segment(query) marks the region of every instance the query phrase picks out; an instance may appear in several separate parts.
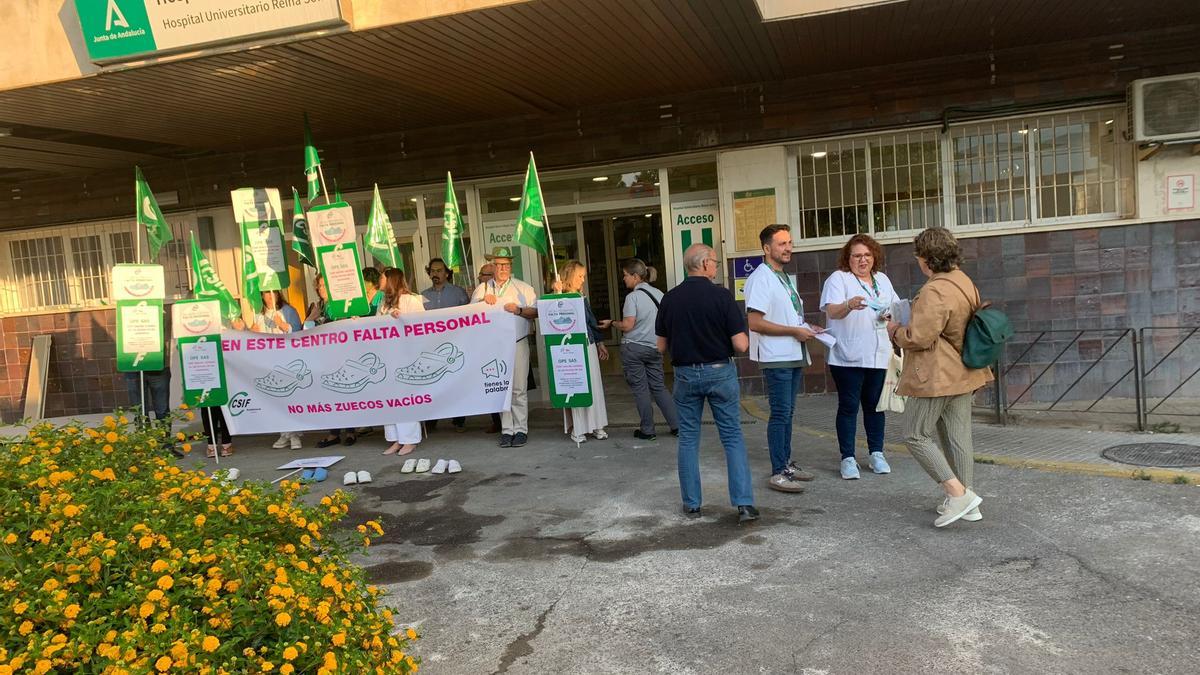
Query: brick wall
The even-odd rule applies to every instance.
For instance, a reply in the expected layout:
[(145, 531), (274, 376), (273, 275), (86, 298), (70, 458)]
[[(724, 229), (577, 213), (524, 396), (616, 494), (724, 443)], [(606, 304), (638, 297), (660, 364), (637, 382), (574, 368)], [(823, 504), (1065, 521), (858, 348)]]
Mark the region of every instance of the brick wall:
[(0, 380), (0, 420), (10, 424), (24, 415), (25, 389), (29, 366), (33, 336), (47, 334), (52, 336), (50, 353), (45, 414), (48, 418), (106, 411), (129, 404), (123, 375), (115, 371), (115, 313), (112, 309), (66, 313), (6, 317), (0, 320), (0, 339), (3, 345), (3, 368)]
[[(1046, 403), (1066, 392), (1067, 400), (1093, 399), (1108, 391), (1107, 396), (1133, 397), (1132, 350), (1125, 328), (1161, 327), (1149, 335), (1146, 346), (1148, 367), (1167, 354), (1185, 333), (1166, 329), (1173, 326), (1200, 326), (1200, 220), (1182, 221), (962, 239), (963, 269), (976, 283), (983, 297), (1004, 309), (1018, 332), (1006, 353), (1010, 363), (1025, 354), (1006, 380), (1008, 399), (1013, 402), (1047, 365), (1058, 361), (1021, 400)], [(795, 274), (808, 321), (824, 326), (825, 317), (817, 310), (821, 286), (836, 266), (838, 250), (795, 253), (786, 271)], [(1200, 339), (1193, 338), (1151, 373), (1149, 395), (1165, 395), (1191, 373), (1200, 357)], [(900, 295), (911, 298), (924, 280), (913, 258), (911, 243), (886, 246), (886, 272)], [(816, 349), (812, 366), (806, 372), (806, 393), (835, 392), (821, 349)], [(751, 395), (763, 392), (757, 365), (742, 357), (738, 364), (744, 392)], [(1175, 396), (1200, 395), (1200, 382), (1189, 383)], [(1041, 331), (1067, 331), (1043, 335), (1033, 348), (1025, 352)], [(989, 400), (990, 390), (982, 390), (981, 403)], [(1088, 372), (1088, 366), (1103, 355), (1103, 359)]]

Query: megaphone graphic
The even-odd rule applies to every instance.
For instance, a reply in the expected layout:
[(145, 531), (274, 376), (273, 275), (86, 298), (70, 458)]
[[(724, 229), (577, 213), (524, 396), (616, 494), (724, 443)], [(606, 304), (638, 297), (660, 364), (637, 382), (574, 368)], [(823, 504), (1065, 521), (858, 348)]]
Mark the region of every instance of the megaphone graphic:
[(508, 372), (508, 368), (506, 362), (494, 358), (492, 361), (481, 367), (481, 372), (486, 378), (490, 377), (499, 379)]

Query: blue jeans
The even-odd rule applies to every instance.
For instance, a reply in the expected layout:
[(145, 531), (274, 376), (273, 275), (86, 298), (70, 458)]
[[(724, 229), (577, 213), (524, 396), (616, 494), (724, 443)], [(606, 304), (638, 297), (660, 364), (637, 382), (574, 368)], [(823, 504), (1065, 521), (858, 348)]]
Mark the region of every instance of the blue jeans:
[(836, 386), (839, 400), (836, 422), (836, 430), (842, 459), (854, 456), (858, 413), (861, 406), (869, 452), (883, 452), (885, 413), (875, 411), (882, 393), (887, 369), (836, 366), (829, 365)]
[[(155, 419), (161, 420), (167, 417), (169, 406), (170, 372), (167, 368), (161, 371), (146, 371), (144, 375), (145, 379), (145, 400), (148, 408), (153, 410)], [(141, 373), (137, 372), (124, 372), (131, 407), (139, 409), (139, 414), (142, 401), (139, 384), (141, 379)]]
[(679, 415), (678, 470), (682, 500), (686, 508), (698, 508), (701, 504), (701, 479), (699, 465), (699, 452), (701, 421), (704, 403), (707, 399), (725, 452), (729, 495), (733, 506), (753, 505), (754, 501), (746, 449), (740, 424), (739, 387), (735, 368), (731, 362), (691, 366), (676, 366), (675, 371), (674, 401)]
[(770, 415), (767, 428), (768, 445), (773, 475), (783, 472), (791, 458), (792, 422), (796, 399), (803, 386), (803, 368), (761, 368), (762, 374), (769, 398)]

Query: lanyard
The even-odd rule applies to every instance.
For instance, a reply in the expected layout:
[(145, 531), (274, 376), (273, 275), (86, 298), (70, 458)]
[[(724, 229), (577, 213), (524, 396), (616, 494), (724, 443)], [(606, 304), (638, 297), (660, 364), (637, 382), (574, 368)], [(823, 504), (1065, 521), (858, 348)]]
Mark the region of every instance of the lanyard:
[[(877, 299), (880, 297), (880, 290), (873, 272), (871, 275), (871, 283), (874, 290), (874, 298)], [(868, 296), (871, 297), (871, 292), (862, 282), (857, 276), (854, 276), (855, 280)]]
[(790, 299), (797, 314), (800, 315), (802, 311), (802, 305), (799, 297), (795, 289), (792, 285), (788, 276), (783, 272), (772, 270), (789, 293)]
[(501, 286), (497, 287), (496, 283), (494, 279), (491, 282), (495, 294), (498, 298), (501, 297), (504, 292), (512, 281), (511, 277)]

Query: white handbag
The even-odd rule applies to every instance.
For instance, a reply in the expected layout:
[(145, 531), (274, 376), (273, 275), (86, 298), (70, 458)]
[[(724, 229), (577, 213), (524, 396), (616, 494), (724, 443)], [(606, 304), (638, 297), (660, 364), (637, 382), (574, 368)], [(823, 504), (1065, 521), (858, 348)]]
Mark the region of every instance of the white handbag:
[(903, 354), (893, 351), (890, 357), (882, 392), (875, 412), (887, 412), (904, 413), (907, 397), (896, 392), (903, 369)]

